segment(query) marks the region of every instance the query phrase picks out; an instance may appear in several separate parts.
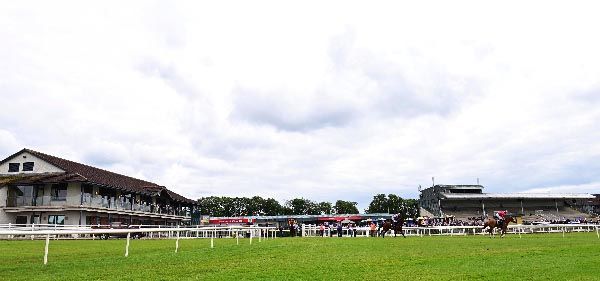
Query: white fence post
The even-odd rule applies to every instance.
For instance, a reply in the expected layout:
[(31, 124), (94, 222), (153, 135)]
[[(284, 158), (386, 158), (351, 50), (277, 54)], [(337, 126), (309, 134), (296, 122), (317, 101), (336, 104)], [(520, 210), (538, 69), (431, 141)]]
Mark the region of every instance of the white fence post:
[[(181, 231), (177, 230), (177, 234), (176, 243), (175, 253), (179, 252), (178, 251), (179, 246), (180, 232)], [(179, 226), (178, 227), (179, 229)]]
[(126, 249), (125, 250), (125, 257), (128, 257), (129, 253), (130, 238), (130, 234), (132, 233), (127, 233)]
[(45, 246), (44, 261), (44, 265), (47, 265), (48, 261), (48, 255), (49, 245), (49, 241), (50, 235), (48, 234), (47, 233)]
[(214, 230), (212, 231), (211, 240), (211, 249), (214, 248), (214, 238), (216, 234), (216, 230)]

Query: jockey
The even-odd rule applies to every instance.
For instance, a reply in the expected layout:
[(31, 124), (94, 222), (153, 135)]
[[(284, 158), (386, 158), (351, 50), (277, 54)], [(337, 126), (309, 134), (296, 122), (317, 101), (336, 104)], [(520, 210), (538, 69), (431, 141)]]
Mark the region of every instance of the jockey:
[(495, 218), (500, 221), (503, 221), (504, 220), (506, 215), (509, 212), (506, 210), (499, 210), (501, 211), (496, 211)]
[(396, 214), (392, 216), (392, 220), (395, 225), (399, 220), (400, 214)]

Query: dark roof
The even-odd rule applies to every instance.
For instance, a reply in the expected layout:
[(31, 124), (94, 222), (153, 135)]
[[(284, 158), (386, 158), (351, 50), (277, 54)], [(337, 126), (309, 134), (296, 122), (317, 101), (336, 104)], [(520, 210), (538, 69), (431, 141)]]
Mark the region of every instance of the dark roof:
[(593, 199), (594, 196), (584, 193), (492, 193), (470, 194), (466, 194), (454, 193), (449, 194), (441, 194), (441, 196), (447, 199), (474, 199), (478, 200), (487, 199)]
[(76, 174), (72, 174), (61, 172), (56, 173), (29, 174), (21, 174), (4, 176), (0, 176), (0, 185), (17, 184), (24, 184), (47, 183), (75, 182), (84, 182), (88, 180), (80, 175)]
[(438, 184), (440, 185), (435, 185), (435, 187), (446, 188), (472, 188), (481, 189), (484, 187), (481, 185), (452, 185)]
[(165, 187), (151, 182), (119, 174), (98, 168), (57, 157), (39, 152), (29, 149), (24, 149), (16, 153), (1, 161), (0, 164), (23, 152), (27, 152), (65, 171), (65, 173), (52, 173), (40, 175), (40, 178), (32, 178), (33, 174), (21, 179), (25, 180), (49, 183), (56, 182), (73, 181), (88, 182), (100, 185), (137, 193), (146, 194), (159, 194), (165, 190), (173, 200), (189, 203), (196, 203), (196, 201), (189, 199), (169, 190)]

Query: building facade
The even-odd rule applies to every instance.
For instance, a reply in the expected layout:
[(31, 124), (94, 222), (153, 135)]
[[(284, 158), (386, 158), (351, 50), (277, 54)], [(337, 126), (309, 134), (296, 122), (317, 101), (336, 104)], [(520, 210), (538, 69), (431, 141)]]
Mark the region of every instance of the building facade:
[(197, 213), (198, 209), (196, 201), (184, 197), (160, 185), (97, 168), (28, 149), (24, 149), (0, 161), (0, 224), (24, 224), (105, 225), (115, 222), (130, 224), (171, 225), (191, 222), (192, 214)]
[(421, 191), (419, 202), (420, 206), (436, 216), (445, 216), (450, 215), (462, 218), (469, 217), (478, 217), (491, 215), (496, 210), (506, 210), (525, 217), (546, 217), (554, 219), (584, 217), (589, 215), (592, 211), (590, 203), (594, 196), (587, 194), (563, 193), (483, 193), (484, 187), (480, 185), (435, 185)]

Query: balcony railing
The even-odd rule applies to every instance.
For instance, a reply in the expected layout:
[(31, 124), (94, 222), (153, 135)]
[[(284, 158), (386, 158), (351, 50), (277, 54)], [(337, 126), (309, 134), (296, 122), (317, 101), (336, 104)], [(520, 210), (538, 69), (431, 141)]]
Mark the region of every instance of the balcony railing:
[[(140, 212), (179, 216), (190, 217), (190, 211), (186, 209), (179, 209), (166, 205), (160, 205), (143, 202), (139, 203), (132, 203), (124, 198), (117, 198), (105, 196), (95, 196), (85, 193), (82, 197), (82, 201), (81, 206), (96, 207), (119, 210)], [(52, 196), (33, 197), (31, 196), (18, 196), (14, 197), (8, 197), (6, 201), (6, 207), (49, 206), (56, 205), (59, 200)], [(67, 201), (64, 196), (60, 201)]]
[(83, 206), (98, 207), (120, 210), (127, 210), (141, 212), (161, 214), (183, 216), (191, 216), (189, 211), (185, 210), (178, 210), (169, 206), (162, 206), (145, 202), (137, 203), (132, 203), (128, 200), (124, 198), (117, 198), (105, 196), (95, 196), (87, 193), (83, 195)]

